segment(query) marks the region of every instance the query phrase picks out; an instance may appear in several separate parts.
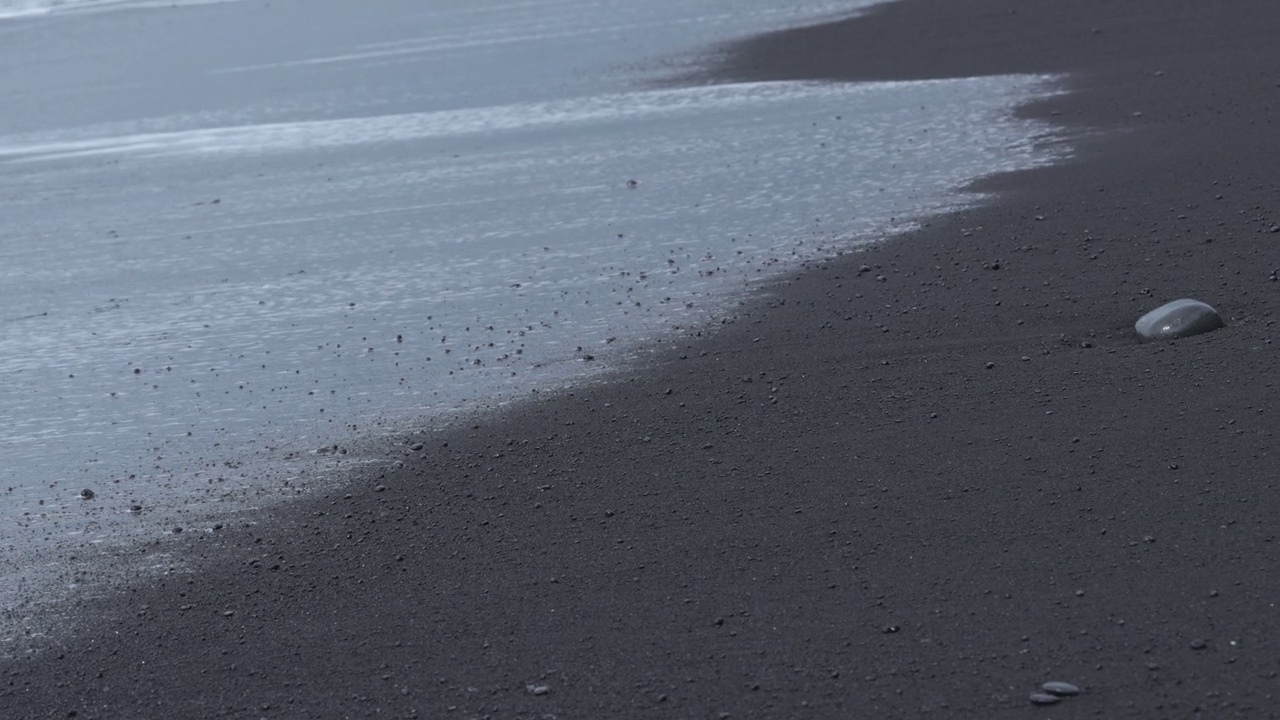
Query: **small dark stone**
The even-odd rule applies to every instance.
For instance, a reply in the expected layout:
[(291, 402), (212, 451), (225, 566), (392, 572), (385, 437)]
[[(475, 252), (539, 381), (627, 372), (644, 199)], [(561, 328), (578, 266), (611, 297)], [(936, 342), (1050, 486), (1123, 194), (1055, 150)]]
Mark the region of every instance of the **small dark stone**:
[(1201, 650), (1207, 648), (1208, 643), (1203, 639), (1198, 638), (1191, 641), (1190, 644), (1191, 649), (1197, 650)]
[(174, 527), (172, 531), (175, 534), (179, 534), (183, 532), (183, 528), (179, 526), (180, 527)]
[(140, 504), (134, 504), (130, 506), (130, 512), (137, 513), (141, 512), (143, 508)]
[(80, 496), (82, 499), (89, 500), (95, 498), (95, 493), (92, 489), (86, 488), (80, 491)]

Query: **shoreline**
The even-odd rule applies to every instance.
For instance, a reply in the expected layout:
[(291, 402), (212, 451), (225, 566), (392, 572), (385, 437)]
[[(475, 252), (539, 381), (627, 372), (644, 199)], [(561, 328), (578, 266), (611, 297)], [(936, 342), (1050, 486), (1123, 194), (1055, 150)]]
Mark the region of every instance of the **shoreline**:
[[(408, 438), (401, 461), (340, 492), (265, 511), (262, 524), (202, 536), (185, 547), (201, 570), (81, 604), (78, 616), (96, 619), (75, 644), (5, 665), (0, 704), (11, 717), (161, 715), (192, 717), (641, 715), (769, 717), (922, 714), (1022, 718), (1039, 683), (1063, 679), (1086, 689), (1053, 709), (1055, 717), (1270, 716), (1280, 685), (1276, 517), (1273, 330), (1280, 251), (1280, 192), (1273, 175), (1280, 76), (1266, 40), (1280, 23), (1280, 8), (1254, 1), (1218, 19), (1207, 6), (1170, 13), (1163, 3), (1046, 2), (1012, 15), (1000, 2), (904, 0), (831, 25), (771, 34), (737, 45), (719, 79), (902, 79), (944, 72), (1072, 72), (1071, 91), (1025, 110), (1082, 133), (1074, 160), (979, 182), (999, 198), (774, 283), (711, 337), (656, 351), (645, 372), (589, 386), (448, 431)], [(1226, 329), (1172, 343), (1138, 344), (1130, 325), (1142, 312), (1184, 295), (1212, 303), (1227, 319)]]

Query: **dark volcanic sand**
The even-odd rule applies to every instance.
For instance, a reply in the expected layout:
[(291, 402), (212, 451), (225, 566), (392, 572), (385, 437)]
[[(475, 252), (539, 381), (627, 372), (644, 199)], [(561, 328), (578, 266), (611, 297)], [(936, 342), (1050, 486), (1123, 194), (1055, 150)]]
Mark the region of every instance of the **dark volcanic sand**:
[[(937, 220), (922, 231), (808, 270), (741, 312), (721, 334), (660, 355), (649, 371), (445, 435), (427, 435), (404, 469), (277, 511), (254, 529), (185, 534), (162, 548), (186, 546), (204, 570), (84, 603), (78, 614), (94, 620), (80, 638), (0, 670), (0, 717), (486, 717), (1191, 717), (1274, 717), (1280, 692), (1280, 504), (1276, 468), (1275, 318), (1280, 316), (1280, 127), (1280, 3), (1262, 2), (907, 0), (855, 21), (765, 37), (732, 51), (719, 78), (914, 78), (984, 73), (1073, 71), (1075, 93), (1030, 109), (1089, 135), (1073, 163), (984, 182), (1004, 194), (997, 204)], [(1227, 329), (1169, 344), (1138, 345), (1130, 324), (1147, 309), (1184, 295), (1213, 303), (1228, 319)], [(1051, 708), (1033, 708), (1027, 696), (1045, 680), (1072, 681), (1086, 691)]]

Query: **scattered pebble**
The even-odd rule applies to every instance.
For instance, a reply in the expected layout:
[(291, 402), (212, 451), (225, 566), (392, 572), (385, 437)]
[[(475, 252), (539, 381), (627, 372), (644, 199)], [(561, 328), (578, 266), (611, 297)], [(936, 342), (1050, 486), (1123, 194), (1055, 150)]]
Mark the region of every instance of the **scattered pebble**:
[(79, 494), (82, 499), (89, 500), (93, 499), (95, 497), (95, 493), (92, 489), (86, 488), (81, 490)]
[(1204, 639), (1197, 638), (1190, 642), (1190, 648), (1194, 650), (1201, 650), (1207, 648), (1208, 644)]
[(1081, 689), (1077, 686), (1071, 683), (1060, 681), (1052, 681), (1042, 684), (1042, 690), (1053, 695), (1060, 696), (1073, 696), (1081, 693)]
[(1035, 692), (1030, 694), (1029, 699), (1032, 704), (1039, 705), (1050, 705), (1059, 703), (1061, 699), (1059, 696), (1043, 692)]
[(531, 694), (537, 696), (541, 696), (549, 694), (551, 692), (551, 688), (546, 685), (527, 685), (526, 690)]

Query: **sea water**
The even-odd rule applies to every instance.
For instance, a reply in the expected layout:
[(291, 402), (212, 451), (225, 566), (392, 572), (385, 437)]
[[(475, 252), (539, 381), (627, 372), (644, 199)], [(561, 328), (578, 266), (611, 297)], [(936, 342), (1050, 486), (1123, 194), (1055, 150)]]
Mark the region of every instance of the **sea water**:
[(1043, 125), (1013, 116), (1014, 106), (1053, 89), (1052, 78), (1018, 76), (905, 83), (770, 83), (667, 87), (658, 82), (705, 59), (716, 43), (754, 32), (825, 19), (860, 3), (759, 0), (526, 0), (486, 3), (408, 0), (210, 1), (0, 0), (0, 97), (0, 317), (0, 538), (1, 606), (12, 609), (55, 586), (75, 593), (89, 571), (83, 559), (129, 542), (206, 529), (228, 514), (323, 488), (352, 442), (544, 392), (631, 360), (644, 348), (705, 326), (756, 283), (814, 259), (883, 239), (923, 217), (975, 201), (955, 189), (978, 176), (1050, 162), (1060, 153)]

